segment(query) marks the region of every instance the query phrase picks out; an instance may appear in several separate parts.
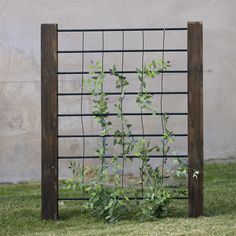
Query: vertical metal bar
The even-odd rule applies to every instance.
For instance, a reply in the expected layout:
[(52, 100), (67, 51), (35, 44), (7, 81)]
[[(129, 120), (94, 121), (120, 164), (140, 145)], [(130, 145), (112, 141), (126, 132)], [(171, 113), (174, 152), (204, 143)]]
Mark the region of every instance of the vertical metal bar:
[[(160, 100), (160, 112), (162, 115), (160, 117), (161, 121), (161, 125), (163, 136), (165, 132), (164, 118), (163, 109), (163, 94), (162, 94), (164, 87), (164, 74), (165, 73), (161, 72), (161, 83), (160, 87), (161, 91)], [(166, 162), (166, 154), (164, 150), (165, 150), (166, 142), (166, 140), (162, 138), (161, 146), (163, 158), (162, 161), (162, 167), (161, 172), (162, 184), (164, 184), (164, 170)], [(162, 51), (163, 49), (162, 56), (162, 66), (161, 70), (163, 71), (163, 66), (165, 58), (164, 47), (165, 49), (165, 29), (163, 30), (162, 39)]]
[[(122, 137), (122, 157), (123, 155), (122, 162), (122, 177), (121, 184), (123, 189), (124, 187), (124, 176), (125, 170), (124, 172), (125, 166), (125, 156), (124, 158), (125, 150), (125, 137)], [(125, 34), (123, 30), (122, 32), (122, 46), (121, 63), (121, 67), (122, 75), (123, 77), (124, 63), (124, 52)], [(121, 112), (123, 116), (123, 99), (122, 97), (121, 104)], [(124, 127), (123, 121), (121, 125), (122, 131), (123, 134), (125, 132)], [(122, 89), (123, 85), (121, 88), (121, 94), (123, 89), (123, 87)]]
[[(188, 149), (189, 161), (188, 184), (189, 206), (189, 216), (193, 217), (197, 217), (203, 215), (203, 41), (202, 22), (188, 22), (188, 135)], [(193, 176), (194, 171), (199, 171), (197, 178)]]
[[(107, 139), (104, 135), (102, 138), (101, 136), (103, 151), (103, 155), (101, 165), (102, 171), (104, 166), (105, 161), (106, 151), (106, 139)], [(104, 72), (104, 50), (105, 46), (104, 31), (102, 31), (102, 51), (101, 58), (102, 68), (102, 72)], [(104, 91), (103, 88), (104, 90), (104, 85), (102, 82), (101, 87), (101, 93), (105, 92)], [(105, 116), (104, 119), (105, 121)]]
[(57, 138), (58, 130), (58, 122), (57, 117), (58, 109), (57, 92), (58, 83), (57, 79), (58, 63), (58, 57), (57, 55), (58, 45), (57, 24), (42, 24), (41, 27), (41, 123), (42, 127), (41, 160), (41, 168), (42, 174), (41, 179), (42, 219), (49, 220), (58, 220), (58, 162), (57, 158), (58, 154), (58, 142)]
[[(82, 177), (83, 189), (82, 187), (83, 197), (85, 193), (84, 183), (85, 185), (85, 157), (84, 159), (85, 153), (86, 144), (85, 142), (85, 138), (84, 133), (85, 135), (84, 128), (83, 116), (82, 115), (80, 120), (82, 133), (83, 136), (82, 141), (82, 153), (83, 157), (82, 164)], [(82, 81), (81, 82), (81, 94), (80, 99), (81, 97), (80, 106), (80, 113), (83, 114), (83, 101), (84, 83), (84, 74), (82, 74), (81, 77)], [(84, 53), (81, 54), (82, 64), (82, 72), (84, 72)], [(84, 32), (82, 32), (82, 51), (84, 51), (84, 45), (85, 47), (84, 38)]]
[[(143, 74), (144, 68), (144, 56), (145, 42), (144, 31), (142, 31), (142, 51), (143, 49), (142, 54), (141, 60), (142, 66), (141, 64), (142, 68), (142, 80), (144, 80), (144, 72)], [(141, 178), (142, 194), (142, 198), (144, 195), (144, 179), (143, 175), (144, 165), (144, 161), (142, 161), (141, 172)], [(142, 137), (144, 139), (145, 130), (144, 129), (143, 112), (143, 110), (141, 107), (141, 115), (140, 117), (141, 121)], [(141, 86), (140, 89), (143, 94), (143, 85), (141, 82)]]

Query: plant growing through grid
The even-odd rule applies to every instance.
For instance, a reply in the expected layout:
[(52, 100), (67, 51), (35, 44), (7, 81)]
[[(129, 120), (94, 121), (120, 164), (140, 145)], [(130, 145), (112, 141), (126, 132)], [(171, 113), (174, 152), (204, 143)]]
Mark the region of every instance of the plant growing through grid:
[[(115, 78), (116, 89), (120, 90), (120, 93), (115, 104), (116, 115), (121, 125), (121, 129), (112, 130), (112, 123), (106, 115), (109, 114), (108, 105), (109, 99), (103, 91), (103, 84), (107, 78), (103, 70), (101, 63), (97, 61), (89, 66), (90, 71), (90, 75), (84, 84), (88, 91), (93, 97), (93, 113), (97, 122), (101, 128), (100, 136), (103, 138), (114, 132), (114, 139), (113, 146), (120, 145), (122, 152), (118, 155), (114, 155), (109, 159), (106, 158), (107, 146), (103, 141), (96, 151), (96, 156), (101, 160), (101, 164), (93, 169), (94, 175), (90, 183), (84, 183), (84, 169), (76, 168), (75, 162), (71, 162), (70, 167), (75, 178), (67, 181), (67, 188), (75, 189), (77, 187), (86, 191), (90, 197), (84, 208), (92, 210), (95, 215), (104, 217), (108, 222), (115, 222), (119, 220), (125, 212), (129, 211), (129, 196), (124, 186), (123, 177), (124, 179), (124, 166), (120, 165), (119, 158), (122, 158), (123, 162), (131, 155), (137, 157), (142, 163), (140, 169), (142, 200), (136, 203), (140, 211), (137, 213), (142, 220), (151, 220), (164, 215), (167, 211), (167, 206), (170, 201), (177, 193), (168, 188), (163, 183), (164, 173), (160, 166), (153, 167), (150, 163), (150, 155), (152, 151), (161, 152), (164, 157), (167, 156), (170, 149), (170, 144), (174, 141), (173, 132), (167, 128), (168, 116), (162, 113), (164, 132), (161, 139), (161, 146), (156, 145), (152, 146), (148, 140), (144, 136), (138, 140), (133, 137), (131, 129), (132, 125), (124, 116), (122, 106), (126, 90), (129, 84), (125, 76), (117, 72), (115, 64), (110, 70), (110, 74)], [(153, 96), (147, 92), (146, 83), (146, 79), (156, 79), (159, 75), (161, 71), (168, 69), (170, 65), (161, 60), (153, 60), (151, 63), (147, 64), (141, 69), (137, 69), (137, 73), (140, 84), (140, 92), (137, 93), (136, 102), (142, 111), (151, 111), (154, 116), (157, 114), (157, 109), (153, 107)], [(106, 185), (111, 175), (115, 186), (109, 189)], [(182, 167), (178, 169), (178, 174), (186, 174), (185, 166), (179, 161)], [(140, 191), (138, 188), (133, 195), (138, 196)], [(112, 166), (112, 174), (108, 170), (109, 166)]]

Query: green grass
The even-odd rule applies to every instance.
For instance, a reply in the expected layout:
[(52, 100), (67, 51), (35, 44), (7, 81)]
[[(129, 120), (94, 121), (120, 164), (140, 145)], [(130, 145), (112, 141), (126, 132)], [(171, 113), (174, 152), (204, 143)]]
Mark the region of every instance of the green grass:
[(40, 188), (39, 184), (0, 185), (0, 235), (41, 235), (45, 236), (50, 235), (94, 235), (98, 236), (113, 235), (152, 235), (150, 236), (159, 235), (202, 235), (206, 236), (211, 235), (236, 235), (236, 163), (229, 163), (225, 164), (206, 164), (205, 169), (205, 216), (198, 218), (187, 218), (187, 204), (186, 200), (176, 200), (176, 204), (172, 204), (168, 217), (151, 222), (140, 222), (133, 220), (122, 221), (116, 224), (107, 224), (100, 220), (95, 219), (87, 213), (81, 213), (80, 208), (80, 203), (76, 202), (65, 202), (60, 208), (60, 212), (61, 220), (57, 222), (48, 221), (48, 222), (40, 220)]

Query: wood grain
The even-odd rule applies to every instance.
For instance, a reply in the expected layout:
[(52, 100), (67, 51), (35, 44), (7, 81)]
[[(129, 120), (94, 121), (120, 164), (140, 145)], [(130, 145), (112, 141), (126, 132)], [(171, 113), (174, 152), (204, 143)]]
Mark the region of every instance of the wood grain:
[(42, 24), (41, 27), (41, 126), (42, 130), (41, 157), (41, 168), (42, 174), (41, 178), (42, 208), (42, 219), (49, 220), (58, 220), (58, 200), (57, 202), (58, 194), (58, 162), (57, 158), (58, 154), (58, 142), (57, 138), (58, 128), (57, 114), (58, 110), (57, 99), (57, 78), (58, 62), (57, 51), (58, 47), (57, 26), (56, 24)]
[[(202, 22), (188, 22), (188, 90), (188, 149), (189, 161), (188, 184), (189, 206), (189, 217), (197, 217), (203, 215), (203, 37)], [(193, 174), (195, 170), (199, 171), (198, 177), (194, 179)]]

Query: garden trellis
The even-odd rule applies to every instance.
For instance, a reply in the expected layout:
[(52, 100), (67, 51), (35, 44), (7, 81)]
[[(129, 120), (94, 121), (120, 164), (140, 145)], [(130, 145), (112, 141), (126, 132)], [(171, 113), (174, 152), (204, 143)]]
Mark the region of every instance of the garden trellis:
[[(41, 109), (42, 115), (42, 218), (55, 220), (59, 219), (58, 208), (58, 200), (87, 200), (87, 197), (69, 198), (60, 198), (58, 194), (58, 162), (62, 159), (94, 159), (98, 157), (94, 156), (86, 156), (83, 152), (83, 156), (60, 156), (58, 150), (58, 140), (64, 138), (73, 138), (101, 137), (101, 134), (71, 134), (63, 135), (58, 132), (58, 118), (76, 116), (82, 120), (95, 115), (91, 113), (58, 113), (59, 107), (58, 97), (63, 96), (90, 96), (90, 94), (83, 91), (64, 93), (58, 91), (58, 77), (63, 74), (70, 75), (80, 75), (83, 79), (83, 76), (89, 73), (84, 67), (84, 54), (101, 53), (102, 57), (106, 53), (122, 53), (122, 67), (119, 73), (130, 75), (138, 72), (134, 70), (124, 70), (124, 64), (123, 55), (136, 52), (143, 55), (147, 52), (161, 52), (163, 57), (165, 53), (172, 52), (178, 53), (183, 52), (187, 52), (187, 70), (173, 70), (161, 71), (162, 82), (164, 73), (178, 74), (176, 73), (187, 74), (187, 81), (188, 87), (187, 91), (173, 91), (169, 92), (163, 91), (149, 91), (154, 95), (187, 95), (188, 108), (186, 112), (168, 112), (167, 115), (172, 116), (188, 116), (188, 132), (174, 134), (175, 137), (187, 137), (188, 141), (188, 148), (187, 155), (177, 155), (181, 158), (188, 158), (188, 192), (189, 216), (194, 217), (203, 215), (203, 73), (202, 24), (199, 22), (188, 22), (187, 28), (142, 28), (120, 29), (58, 29), (57, 24), (42, 24), (41, 29), (41, 70), (42, 82), (41, 93), (42, 105)], [(88, 32), (96, 32), (101, 33), (102, 39), (102, 49), (90, 50), (85, 50), (83, 46), (81, 50), (62, 50), (58, 49), (58, 34), (68, 33), (82, 33), (82, 45), (84, 45), (84, 35)], [(158, 31), (162, 32), (163, 44), (161, 49), (146, 49), (143, 44), (142, 49), (124, 49), (124, 32), (141, 32), (143, 38), (145, 32), (154, 32)], [(82, 54), (82, 71), (58, 71), (58, 55), (67, 53), (76, 54)], [(166, 49), (164, 44), (165, 32), (169, 31), (174, 31), (187, 32), (187, 48), (181, 49)], [(106, 32), (120, 32), (122, 36), (122, 49), (110, 49), (108, 50), (104, 48), (104, 39)], [(151, 113), (139, 111), (141, 112), (127, 112), (123, 114), (126, 116), (142, 116), (141, 117), (152, 115)], [(161, 137), (163, 133), (155, 134), (143, 133), (139, 134), (131, 134), (135, 137)], [(174, 155), (150, 155), (150, 158), (170, 158), (175, 157)], [(193, 178), (193, 170), (199, 170), (198, 178)], [(126, 92), (126, 95), (136, 95), (137, 91)], [(119, 95), (119, 93), (113, 92), (107, 92), (106, 95)], [(106, 116), (116, 116), (116, 113), (110, 113)], [(105, 74), (109, 74), (110, 71), (103, 70)], [(106, 135), (107, 139), (115, 135)], [(163, 116), (162, 110), (157, 115)], [(109, 156), (104, 157), (109, 158)]]

